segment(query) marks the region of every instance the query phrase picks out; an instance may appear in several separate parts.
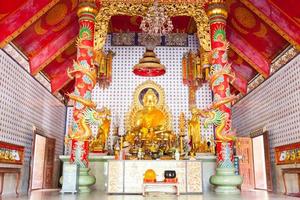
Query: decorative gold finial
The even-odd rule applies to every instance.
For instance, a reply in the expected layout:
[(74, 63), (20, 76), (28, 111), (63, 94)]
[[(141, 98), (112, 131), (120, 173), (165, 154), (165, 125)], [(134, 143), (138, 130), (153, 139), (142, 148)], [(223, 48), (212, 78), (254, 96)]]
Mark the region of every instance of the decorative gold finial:
[(210, 18), (216, 15), (220, 15), (224, 17), (225, 18), (227, 18), (228, 14), (226, 5), (224, 0), (211, 0), (208, 5), (207, 12), (207, 16)]
[(83, 0), (79, 2), (79, 8), (77, 12), (77, 14), (79, 17), (83, 15), (85, 13), (89, 13), (94, 15), (95, 17), (98, 14), (99, 10), (97, 7), (96, 2), (95, 0)]

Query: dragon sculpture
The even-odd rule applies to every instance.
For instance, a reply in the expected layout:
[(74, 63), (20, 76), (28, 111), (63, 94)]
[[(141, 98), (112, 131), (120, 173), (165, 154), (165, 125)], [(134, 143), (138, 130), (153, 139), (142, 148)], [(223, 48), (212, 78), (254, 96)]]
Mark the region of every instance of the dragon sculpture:
[[(110, 113), (109, 109), (105, 108), (100, 110), (96, 110), (96, 105), (91, 99), (91, 92), (92, 88), (96, 85), (97, 79), (97, 75), (95, 67), (94, 68), (93, 58), (90, 65), (86, 60), (74, 61), (72, 69), (68, 69), (68, 77), (72, 78), (76, 77), (76, 80), (79, 80), (77, 86), (72, 94), (68, 94), (69, 98), (75, 102), (74, 117), (74, 122), (72, 126), (69, 130), (68, 136), (67, 136), (65, 141), (67, 142), (71, 139), (79, 140), (80, 141), (91, 140), (92, 136), (92, 132), (90, 126), (96, 124), (102, 124), (102, 120)], [(81, 52), (81, 54), (85, 54), (89, 56), (95, 55), (93, 48), (84, 44), (84, 40), (88, 39), (88, 34), (82, 34), (82, 37), (77, 38), (77, 44), (80, 49), (86, 50)]]
[(84, 111), (83, 114), (83, 116), (75, 123), (79, 126), (78, 127), (76, 132), (72, 132), (72, 129), (69, 129), (69, 132), (67, 138), (66, 136), (66, 141), (67, 143), (70, 139), (74, 139), (82, 141), (87, 140), (91, 140), (92, 138), (92, 131), (90, 127), (92, 125), (99, 125), (99, 126), (103, 123), (103, 119), (110, 115), (110, 111), (108, 108), (104, 107), (103, 109), (97, 110), (89, 108)]
[[(226, 128), (231, 122), (228, 118), (228, 114), (219, 110), (219, 109), (213, 106), (210, 107), (212, 108), (207, 109), (191, 108), (194, 109), (190, 112), (196, 113), (200, 116), (204, 118), (205, 118), (204, 124), (204, 128), (206, 128), (209, 126), (207, 125), (212, 125), (216, 126), (215, 133), (216, 131), (216, 140), (224, 142), (227, 142), (236, 140), (236, 139), (233, 132), (227, 131), (226, 132)], [(218, 104), (219, 106), (223, 104)]]
[[(212, 105), (205, 109), (199, 109), (195, 107), (191, 109), (197, 109), (191, 111), (197, 113), (202, 117), (205, 118), (204, 127), (212, 124), (212, 125), (216, 126), (216, 139), (223, 142), (227, 142), (236, 140), (235, 133), (230, 130), (231, 125), (231, 121), (228, 113), (224, 112), (220, 107), (227, 105), (236, 99), (235, 95), (231, 95), (223, 98), (217, 94), (215, 94), (215, 101)], [(209, 77), (210, 86), (213, 87), (220, 89), (218, 90), (223, 90), (221, 83), (224, 81), (224, 76), (228, 76), (232, 82), (235, 78), (235, 75), (232, 73), (230, 64), (225, 64), (225, 66), (221, 66), (220, 64), (213, 64), (208, 79)], [(212, 51), (210, 56), (216, 59), (221, 56), (219, 55), (220, 51), (227, 51), (229, 47), (229, 42), (223, 42), (221, 39), (217, 38), (221, 45), (213, 50)], [(222, 63), (227, 63), (227, 57), (222, 57)]]

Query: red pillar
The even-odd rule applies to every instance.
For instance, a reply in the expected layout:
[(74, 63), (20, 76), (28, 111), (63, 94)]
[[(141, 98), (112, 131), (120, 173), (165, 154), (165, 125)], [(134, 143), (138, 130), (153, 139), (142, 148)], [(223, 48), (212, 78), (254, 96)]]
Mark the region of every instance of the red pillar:
[(231, 105), (230, 101), (233, 99), (230, 93), (230, 69), (228, 65), (228, 57), (227, 53), (228, 47), (228, 43), (226, 37), (226, 24), (227, 12), (224, 1), (220, 0), (213, 0), (208, 6), (208, 10), (207, 12), (209, 19), (211, 35), (211, 65), (212, 73), (210, 81), (214, 96), (214, 102), (215, 108), (224, 113), (225, 119), (225, 127), (221, 130), (216, 127), (217, 166), (220, 167), (225, 166), (229, 167), (233, 167), (233, 154), (232, 147), (233, 143), (230, 137), (227, 138), (226, 135), (230, 134), (231, 128)]
[(79, 35), (77, 41), (77, 61), (74, 61), (73, 68), (69, 70), (69, 75), (75, 78), (75, 88), (73, 93), (68, 96), (74, 101), (72, 132), (68, 134), (71, 139), (72, 148), (70, 161), (78, 164), (82, 167), (88, 167), (89, 140), (92, 135), (91, 130), (87, 121), (87, 112), (96, 108), (96, 104), (91, 101), (91, 93), (96, 83), (96, 69), (93, 61), (94, 57), (94, 33), (95, 19), (98, 9), (94, 1), (84, 0), (79, 3), (78, 13), (79, 21)]
[(228, 63), (228, 57), (227, 53), (229, 45), (226, 38), (226, 28), (227, 10), (224, 0), (212, 0), (208, 5), (207, 14), (209, 18), (211, 37), (211, 69), (210, 82), (214, 96), (214, 100), (212, 108), (215, 114), (214, 117), (220, 120), (215, 122), (217, 165), (216, 174), (210, 178), (210, 182), (216, 186), (215, 191), (218, 193), (239, 193), (237, 186), (242, 183), (242, 178), (234, 174), (233, 155), (233, 142), (235, 139), (231, 131), (231, 102), (236, 98), (230, 94), (230, 79), (232, 78), (230, 66)]

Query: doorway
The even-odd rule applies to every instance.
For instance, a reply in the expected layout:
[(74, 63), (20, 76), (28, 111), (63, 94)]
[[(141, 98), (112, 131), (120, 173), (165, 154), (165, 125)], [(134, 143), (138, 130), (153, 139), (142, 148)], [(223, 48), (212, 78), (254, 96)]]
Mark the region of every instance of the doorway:
[(243, 178), (243, 183), (241, 189), (244, 191), (256, 189), (272, 191), (272, 182), (271, 165), (269, 149), (268, 131), (263, 132), (261, 128), (259, 130), (250, 134), (250, 137), (241, 137), (237, 138), (236, 153), (239, 156), (241, 156), (241, 160), (239, 162), (239, 170), (240, 174)]
[(264, 143), (263, 135), (262, 135), (252, 138), (253, 152), (253, 157), (254, 177), (254, 185), (255, 189), (258, 189), (267, 190), (266, 170), (265, 156)]
[(36, 131), (34, 131), (34, 136), (32, 152), (30, 169), (29, 190), (29, 191), (42, 189), (46, 189), (53, 188), (53, 172), (54, 166), (55, 144), (55, 139), (49, 138), (41, 134)]
[(251, 134), (252, 143), (253, 155), (253, 161), (254, 183), (254, 188), (257, 189), (263, 190), (272, 191), (272, 179), (271, 166), (270, 153), (269, 146), (268, 131), (263, 131), (265, 132), (259, 132), (261, 133)]
[(34, 141), (34, 145), (33, 143), (34, 148), (33, 153), (32, 168), (31, 187), (30, 189), (33, 190), (42, 189), (43, 187), (44, 172), (45, 160), (45, 153), (46, 141), (46, 137), (39, 134), (35, 134)]

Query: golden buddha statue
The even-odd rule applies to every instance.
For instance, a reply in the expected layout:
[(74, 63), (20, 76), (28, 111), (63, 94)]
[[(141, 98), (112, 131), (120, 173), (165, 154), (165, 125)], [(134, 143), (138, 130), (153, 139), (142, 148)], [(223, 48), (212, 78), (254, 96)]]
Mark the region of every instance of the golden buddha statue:
[(143, 97), (143, 101), (144, 108), (136, 113), (134, 121), (135, 121), (134, 130), (138, 130), (142, 128), (146, 128), (148, 129), (152, 128), (155, 130), (166, 130), (166, 117), (164, 113), (156, 107), (157, 101), (158, 103), (158, 99), (156, 95), (153, 90), (154, 89), (148, 89), (144, 96)]
[(164, 103), (164, 94), (162, 88), (158, 85), (152, 81), (147, 81), (142, 84), (138, 86), (136, 90), (135, 89), (134, 100), (131, 109), (128, 113), (126, 119), (126, 133), (124, 138), (130, 145), (130, 150), (133, 156), (140, 150), (145, 155), (145, 159), (149, 159), (154, 158), (160, 153), (165, 155), (170, 153), (173, 149), (176, 142), (176, 138), (175, 134), (171, 131), (170, 120), (170, 115), (168, 111), (166, 111), (166, 107)]

